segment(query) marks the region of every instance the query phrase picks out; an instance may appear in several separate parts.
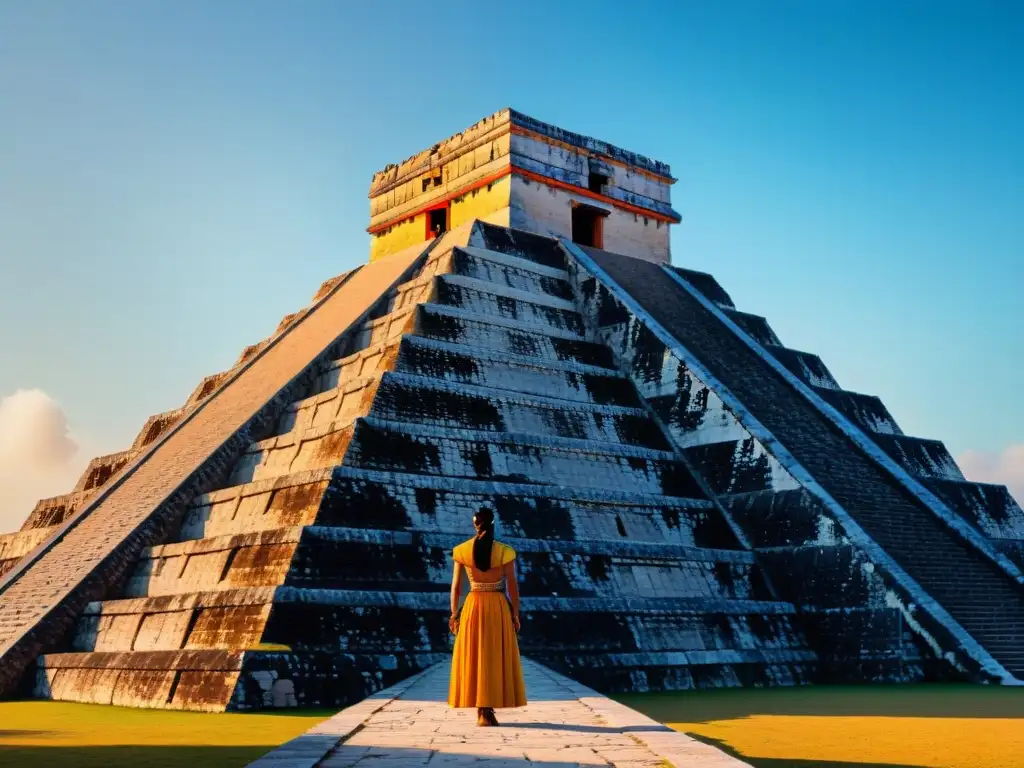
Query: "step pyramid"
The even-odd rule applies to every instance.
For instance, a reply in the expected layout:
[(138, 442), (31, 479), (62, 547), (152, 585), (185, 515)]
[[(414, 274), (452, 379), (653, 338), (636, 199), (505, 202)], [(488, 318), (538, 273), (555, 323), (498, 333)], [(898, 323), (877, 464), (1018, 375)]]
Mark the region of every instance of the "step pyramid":
[[(1013, 683), (1024, 676), (1024, 515), (1005, 488), (967, 482), (941, 443), (905, 436), (879, 399), (842, 390), (818, 357), (784, 347), (764, 318), (739, 312), (713, 277), (659, 263), (668, 218), (666, 166), (506, 110), (374, 179), (373, 261), (324, 283), (310, 306), (283, 319), (274, 336), (245, 350), (233, 368), (203, 380), (182, 408), (150, 418), (129, 450), (93, 461), (72, 493), (38, 504), (21, 532), (0, 538), (0, 692), (72, 701), (202, 710), (347, 705), (445, 658), (452, 647), (446, 624), (452, 547), (470, 535), (470, 516), (483, 504), (496, 510), (500, 536), (519, 551), (524, 654), (599, 690), (611, 692), (842, 681), (966, 680)], [(552, 230), (549, 204), (537, 194), (609, 210), (580, 230), (578, 216)], [(593, 176), (617, 181), (595, 191), (580, 166)], [(411, 227), (422, 239), (404, 248)]]

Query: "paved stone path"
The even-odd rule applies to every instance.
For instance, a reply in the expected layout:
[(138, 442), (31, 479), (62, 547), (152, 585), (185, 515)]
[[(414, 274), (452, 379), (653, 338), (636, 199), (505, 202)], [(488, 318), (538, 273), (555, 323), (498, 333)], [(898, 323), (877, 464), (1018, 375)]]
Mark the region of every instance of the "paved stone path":
[(253, 763), (248, 768), (398, 768), (402, 766), (517, 768), (533, 765), (545, 768), (608, 766), (619, 768), (736, 768), (749, 765), (673, 730), (535, 663), (523, 661), (529, 705), (520, 709), (497, 711), (501, 728), (477, 728), (475, 710), (454, 710), (447, 708), (448, 664), (442, 664), (348, 708)]

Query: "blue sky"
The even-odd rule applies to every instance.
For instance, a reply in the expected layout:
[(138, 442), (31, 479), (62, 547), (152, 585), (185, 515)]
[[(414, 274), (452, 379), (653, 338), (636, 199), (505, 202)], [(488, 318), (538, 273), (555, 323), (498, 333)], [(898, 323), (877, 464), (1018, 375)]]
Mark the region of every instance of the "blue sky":
[(956, 456), (972, 450), (994, 456), (1024, 439), (1024, 45), (1024, 4), (968, 1), (674, 2), (407, 2), (54, 2), (25, 0), (0, 4), (0, 396), (36, 387), (58, 401), (82, 450), (78, 460), (126, 447), (149, 415), (179, 406), (201, 377), (229, 366), (243, 347), (271, 333), (281, 316), (305, 305), (321, 281), (367, 259), (368, 184), (374, 173), (506, 106), (668, 162), (678, 178), (672, 204), (684, 216), (671, 241), (675, 263), (715, 273), (741, 309), (766, 315), (786, 344), (820, 354), (844, 387), (880, 395), (908, 433), (944, 439)]

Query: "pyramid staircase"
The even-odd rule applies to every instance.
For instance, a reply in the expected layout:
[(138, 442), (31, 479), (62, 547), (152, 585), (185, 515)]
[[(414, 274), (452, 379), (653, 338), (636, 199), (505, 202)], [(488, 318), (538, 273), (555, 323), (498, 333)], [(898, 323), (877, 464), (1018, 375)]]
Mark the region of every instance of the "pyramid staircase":
[[(501, 536), (517, 549), (524, 617), (522, 653), (606, 691), (808, 682), (816, 677), (817, 660), (797, 622), (794, 604), (779, 599), (738, 529), (672, 440), (606, 345), (597, 341), (569, 277), (565, 252), (555, 241), (478, 223), (449, 234), (416, 259), (357, 321), (261, 412), (263, 416), (202, 472), (201, 494), (183, 498), (106, 583), (67, 617), (59, 640), (48, 641), (28, 682), (35, 696), (65, 700), (206, 710), (345, 705), (445, 657), (452, 643), (446, 627), (451, 548), (470, 535), (470, 515), (484, 503), (497, 511)], [(239, 371), (275, 350), (273, 339), (248, 349), (238, 367), (203, 382), (183, 410), (152, 419), (131, 452), (95, 462), (94, 468), (115, 466), (91, 492), (134, 481), (117, 463), (154, 460), (172, 444), (158, 439), (215, 393), (227, 402)], [(44, 570), (57, 549), (13, 572), (0, 588), (0, 621), (13, 625), (15, 591)], [(315, 306), (282, 323), (299, 335), (322, 312)], [(97, 522), (118, 491), (116, 486), (78, 527)], [(317, 295), (345, 290), (345, 275)]]
[[(143, 455), (149, 447), (207, 399), (223, 384), (305, 314), (306, 310), (290, 314), (283, 318), (271, 336), (263, 341), (246, 347), (231, 369), (204, 378), (190, 396), (182, 407), (149, 418), (128, 450), (93, 458), (86, 467), (72, 491), (66, 494), (40, 500), (30, 513), (19, 531), (9, 534), (0, 534), (0, 577), (10, 571), (27, 555), (53, 535), (69, 520), (100, 490), (109, 486), (111, 480), (133, 461)], [(351, 276), (352, 272), (347, 272), (325, 282), (314, 297), (313, 302), (321, 300)]]
[(11, 693), (26, 668), (23, 684), (38, 697), (140, 706), (211, 710), (345, 705), (443, 658), (451, 647), (446, 625), (451, 548), (469, 535), (469, 518), (484, 503), (497, 510), (501, 535), (520, 551), (524, 653), (604, 691), (837, 681), (948, 679), (1012, 680), (1022, 674), (1019, 572), (1008, 559), (1019, 557), (1023, 515), (1004, 487), (967, 483), (941, 443), (905, 437), (879, 399), (841, 390), (818, 357), (783, 347), (764, 319), (737, 311), (715, 279), (477, 222), (415, 251), (325, 282), (311, 306), (284, 319), (273, 337), (247, 348), (233, 368), (204, 380), (181, 409), (150, 418), (130, 450), (94, 460), (72, 494), (40, 502), (21, 533), (0, 539), (0, 622), (1, 686)]
[(1024, 569), (1024, 513), (1005, 485), (968, 481), (941, 440), (906, 436), (879, 397), (844, 390), (817, 356), (784, 347), (764, 317), (738, 311), (729, 296), (711, 275), (675, 268), (675, 272), (717, 307), (722, 313), (824, 401), (858, 429), (890, 458), (961, 518), (986, 538), (993, 547), (1017, 565), (1018, 569)]
[[(743, 532), (781, 597), (798, 605), (810, 643), (819, 652), (821, 676), (834, 680), (906, 679), (922, 672), (930, 679), (952, 676), (1016, 683), (1024, 678), (1024, 577), (1010, 558), (1019, 557), (1024, 515), (1004, 487), (967, 482), (941, 442), (905, 436), (878, 398), (842, 390), (818, 357), (783, 347), (763, 318), (737, 311), (726, 293), (711, 276), (569, 245), (575, 256), (573, 282), (590, 297), (586, 311), (597, 320), (599, 338), (615, 350), (621, 365), (657, 413), (699, 477), (705, 481)], [(908, 652), (919, 659), (908, 669)]]

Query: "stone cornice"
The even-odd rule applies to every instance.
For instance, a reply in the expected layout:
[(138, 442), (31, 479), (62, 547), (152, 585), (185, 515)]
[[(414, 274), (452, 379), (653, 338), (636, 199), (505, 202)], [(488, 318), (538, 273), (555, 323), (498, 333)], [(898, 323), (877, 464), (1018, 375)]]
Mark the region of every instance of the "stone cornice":
[(386, 193), (434, 168), (442, 166), (453, 159), (508, 133), (516, 133), (549, 143), (574, 149), (587, 156), (596, 156), (652, 177), (666, 184), (672, 184), (676, 181), (671, 175), (669, 165), (594, 138), (568, 131), (508, 108), (487, 117), (465, 130), (446, 139), (398, 164), (390, 164), (374, 175), (368, 197), (374, 198)]

